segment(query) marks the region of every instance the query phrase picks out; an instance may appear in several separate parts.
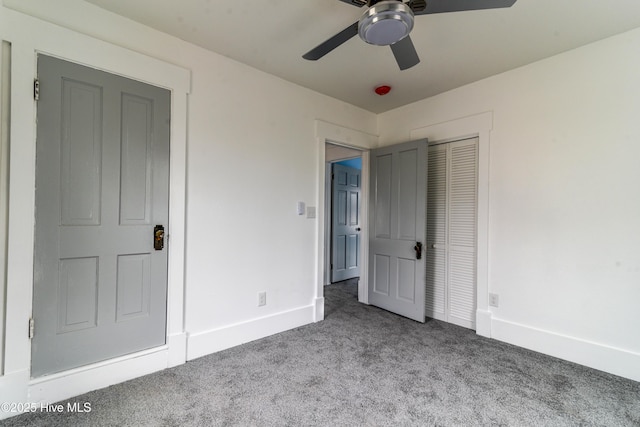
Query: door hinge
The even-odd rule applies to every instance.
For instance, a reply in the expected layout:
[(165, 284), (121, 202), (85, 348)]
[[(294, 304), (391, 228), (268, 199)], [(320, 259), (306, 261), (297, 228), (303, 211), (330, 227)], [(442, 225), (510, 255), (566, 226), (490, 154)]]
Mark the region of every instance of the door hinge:
[(37, 101), (39, 100), (40, 94), (40, 84), (39, 79), (35, 79), (34, 82), (34, 100)]
[(34, 337), (34, 325), (35, 323), (33, 318), (31, 318), (29, 319), (28, 330), (28, 338), (31, 339)]

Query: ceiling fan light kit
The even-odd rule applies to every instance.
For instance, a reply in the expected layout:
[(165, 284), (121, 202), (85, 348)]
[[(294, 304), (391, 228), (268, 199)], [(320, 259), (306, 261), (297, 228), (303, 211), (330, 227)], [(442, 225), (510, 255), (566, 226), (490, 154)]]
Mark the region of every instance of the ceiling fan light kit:
[(413, 28), (414, 22), (414, 13), (408, 5), (395, 1), (382, 1), (369, 8), (360, 19), (358, 27), (358, 32), (361, 39), (370, 44), (381, 46), (391, 45), (407, 37)]
[(428, 0), (410, 0), (404, 4), (402, 0), (339, 0), (345, 3), (358, 7), (368, 7), (360, 19), (303, 55), (304, 59), (315, 61), (321, 58), (358, 34), (366, 43), (382, 46), (389, 45), (400, 69), (405, 70), (418, 64), (420, 60), (409, 34), (413, 28), (414, 22), (414, 17), (420, 15), (502, 8), (507, 8), (512, 6), (517, 0)]

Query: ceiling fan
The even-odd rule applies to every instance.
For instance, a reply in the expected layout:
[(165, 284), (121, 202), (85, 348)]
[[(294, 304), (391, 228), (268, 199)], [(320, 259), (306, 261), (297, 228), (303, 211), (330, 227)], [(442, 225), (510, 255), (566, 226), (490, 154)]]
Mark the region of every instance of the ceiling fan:
[(389, 45), (401, 70), (408, 69), (421, 62), (409, 35), (414, 25), (414, 17), (418, 15), (511, 7), (517, 0), (409, 0), (406, 4), (400, 0), (339, 0), (357, 7), (368, 6), (366, 11), (359, 20), (303, 55), (304, 60), (318, 60), (353, 37), (357, 34), (367, 43), (382, 46)]

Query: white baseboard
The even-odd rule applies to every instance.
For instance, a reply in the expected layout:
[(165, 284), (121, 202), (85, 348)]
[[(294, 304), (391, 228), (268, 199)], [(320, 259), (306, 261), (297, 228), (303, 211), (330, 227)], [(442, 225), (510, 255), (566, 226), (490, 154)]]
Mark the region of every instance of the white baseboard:
[(636, 381), (640, 381), (640, 354), (621, 349), (587, 341), (573, 337), (563, 335), (499, 319), (493, 318), (491, 322), (491, 337), (495, 339), (586, 366)]
[(53, 403), (92, 391), (168, 368), (169, 351), (165, 346), (160, 349), (154, 349), (83, 367), (61, 373), (47, 376), (29, 381), (28, 390), (28, 401), (39, 403)]
[(187, 360), (191, 360), (248, 342), (288, 330), (314, 322), (315, 304), (291, 310), (216, 329), (193, 334), (189, 334), (187, 344)]

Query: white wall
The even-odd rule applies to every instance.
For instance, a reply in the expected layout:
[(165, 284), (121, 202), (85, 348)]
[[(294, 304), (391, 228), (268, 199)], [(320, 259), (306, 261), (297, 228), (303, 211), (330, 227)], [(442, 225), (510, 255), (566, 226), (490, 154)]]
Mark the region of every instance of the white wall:
[(493, 117), (489, 159), (488, 292), (500, 294), (499, 308), (491, 308), (491, 336), (502, 340), (635, 379), (640, 381), (640, 311), (637, 306), (640, 299), (640, 192), (637, 187), (640, 182), (640, 54), (640, 28), (380, 115), (378, 124), (381, 145), (409, 139), (429, 125), (442, 124), (489, 111)]
[[(317, 120), (371, 134), (376, 132), (376, 115), (295, 85), (112, 14), (84, 2), (65, 0), (50, 2), (46, 0), (5, 0), (0, 14), (0, 38), (10, 40), (21, 54), (21, 80), (12, 88), (23, 100), (11, 121), (26, 123), (16, 134), (27, 148), (11, 159), (13, 168), (33, 169), (33, 111), (29, 81), (35, 71), (35, 52), (23, 47), (34, 42), (36, 50), (48, 50), (37, 45), (44, 37), (48, 46), (60, 45), (71, 51), (70, 59), (95, 66), (100, 61), (109, 62), (108, 69), (126, 68), (125, 55), (119, 49), (114, 57), (96, 59), (96, 39), (140, 53), (138, 61), (151, 64), (158, 59), (190, 71), (191, 81), (187, 110), (186, 196), (185, 307), (184, 329), (187, 335), (187, 357), (191, 358), (314, 321), (317, 298), (317, 221), (296, 215), (296, 201), (303, 201), (314, 207), (321, 198), (318, 189), (319, 166), (324, 147), (317, 137)], [(18, 296), (7, 302), (14, 307), (15, 341), (20, 335), (20, 345), (12, 346), (12, 358), (24, 357), (20, 365), (28, 366), (29, 350), (22, 333), (30, 308), (30, 293), (24, 285), (32, 283), (27, 260), (21, 273), (12, 278), (10, 286)], [(40, 383), (31, 382), (22, 374), (0, 382), (4, 391), (12, 389), (24, 394), (50, 400)], [(28, 214), (33, 202), (33, 187), (26, 180), (23, 201), (27, 215), (15, 219), (17, 227), (28, 237), (34, 226)], [(64, 27), (57, 28), (13, 10), (9, 6)], [(257, 308), (257, 293), (267, 291), (267, 306)], [(79, 383), (69, 386), (78, 392), (91, 387), (90, 382)], [(9, 27), (22, 28), (35, 36), (22, 36), (20, 31), (4, 30)], [(140, 369), (137, 362), (130, 369)]]
[[(296, 215), (295, 206), (299, 200), (323, 210), (324, 140), (331, 139), (331, 124), (368, 135), (379, 133), (384, 144), (409, 139), (415, 129), (489, 112), (493, 118), (489, 162), (489, 290), (500, 294), (500, 308), (491, 310), (491, 336), (639, 380), (640, 312), (635, 307), (640, 299), (640, 253), (635, 241), (640, 232), (640, 194), (637, 190), (640, 129), (640, 88), (639, 29), (379, 116), (284, 81), (76, 0), (3, 0), (6, 4), (60, 25), (61, 29), (0, 7), (0, 37), (11, 40), (21, 65), (12, 89), (17, 106), (11, 122), (27, 124), (11, 130), (19, 144), (11, 155), (12, 171), (34, 170), (33, 109), (29, 85), (35, 69), (34, 51), (25, 52), (24, 45), (46, 37), (48, 46), (63, 45), (79, 63), (110, 63), (109, 69), (126, 67), (124, 54), (96, 59), (94, 38), (140, 53), (135, 60), (149, 65), (160, 59), (190, 71), (192, 84), (187, 105), (186, 209), (185, 332), (189, 335), (186, 355), (190, 358), (313, 321), (321, 288), (321, 243), (315, 240), (324, 233), (323, 224)], [(23, 334), (30, 307), (30, 268), (28, 255), (12, 269), (8, 304), (15, 327), (7, 333), (12, 362), (28, 366), (29, 349)], [(32, 250), (32, 214), (10, 217), (10, 234), (25, 253)], [(6, 400), (6, 389), (26, 396), (35, 387), (24, 374), (7, 379), (0, 376), (0, 396)], [(32, 178), (14, 183), (24, 213), (33, 208)], [(267, 306), (257, 307), (257, 292), (267, 291)], [(376, 145), (377, 137), (364, 138), (362, 148)], [(75, 385), (78, 393), (91, 387), (89, 382)], [(23, 27), (23, 32), (9, 32), (8, 27)], [(142, 371), (140, 361), (131, 369)]]

